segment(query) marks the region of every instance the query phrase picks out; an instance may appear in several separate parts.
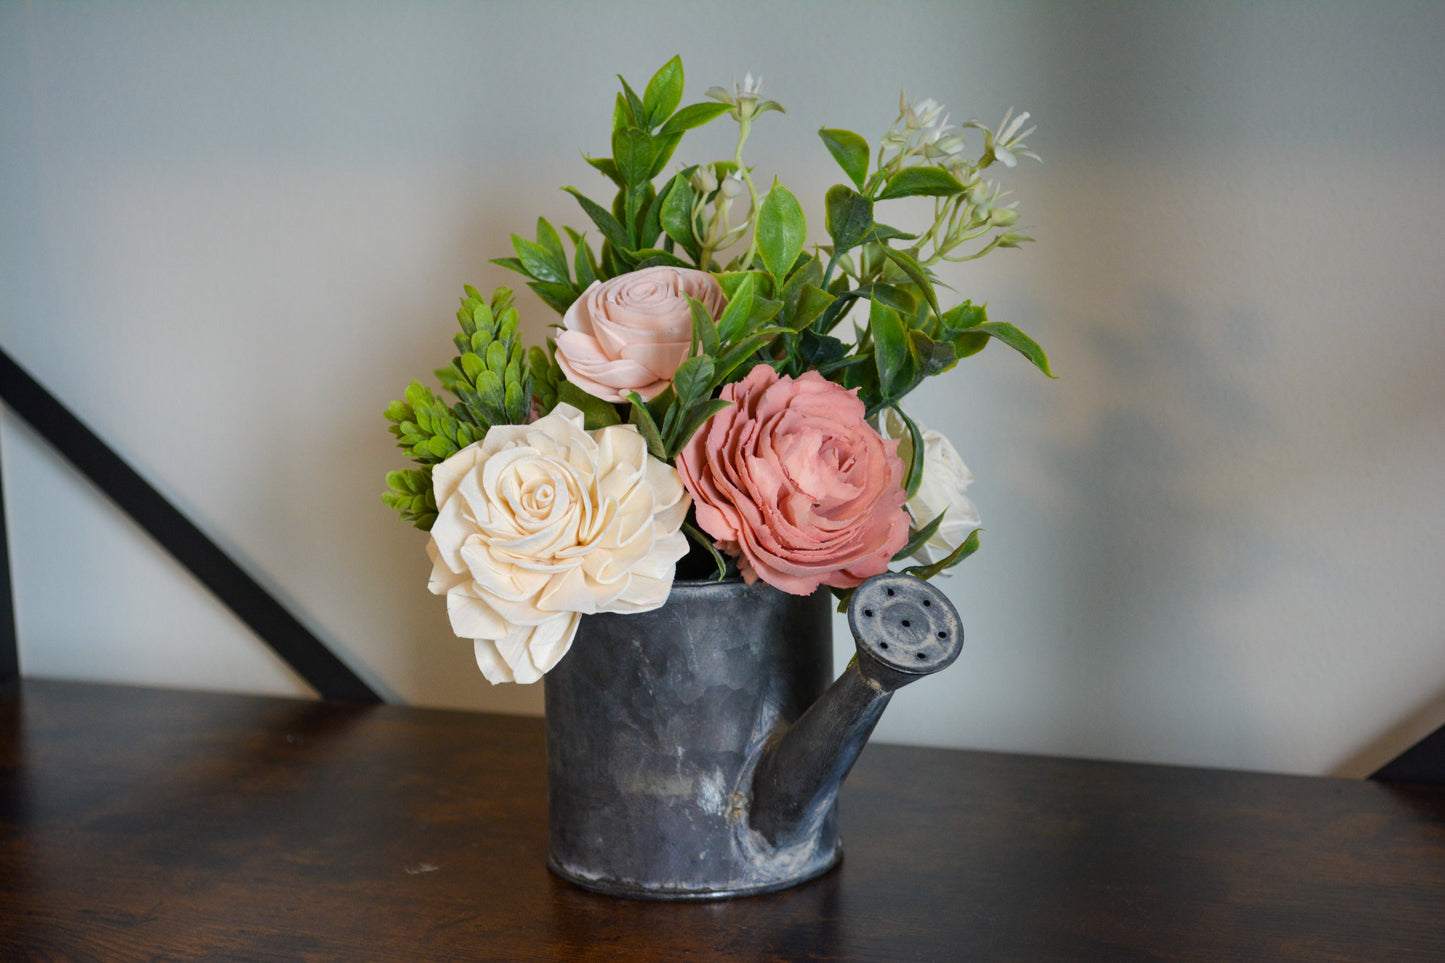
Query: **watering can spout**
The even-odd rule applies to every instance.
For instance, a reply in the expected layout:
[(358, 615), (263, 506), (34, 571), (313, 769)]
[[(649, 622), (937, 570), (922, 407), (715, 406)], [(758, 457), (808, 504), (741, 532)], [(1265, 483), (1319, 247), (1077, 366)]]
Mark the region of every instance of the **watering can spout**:
[(839, 789), (895, 691), (910, 682), (945, 668), (959, 657), (964, 634), (957, 612), (943, 592), (909, 574), (887, 573), (866, 580), (855, 590), (848, 607), (848, 621), (858, 652), (838, 679), (793, 724), (775, 736), (763, 750), (754, 771), (748, 817), (749, 825), (775, 847), (784, 847), (807, 837), (830, 811)]

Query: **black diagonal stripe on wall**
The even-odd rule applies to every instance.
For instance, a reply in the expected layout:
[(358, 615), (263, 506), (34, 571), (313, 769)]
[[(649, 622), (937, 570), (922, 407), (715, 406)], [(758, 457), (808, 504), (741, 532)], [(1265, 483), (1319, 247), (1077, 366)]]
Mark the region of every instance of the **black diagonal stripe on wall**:
[(380, 697), (230, 557), (4, 352), (0, 349), (0, 398), (7, 404), (224, 603), (325, 699), (361, 703), (379, 703)]
[(14, 618), (13, 596), (11, 584), (7, 534), (5, 526), (3, 483), (0, 483), (0, 700), (12, 693), (19, 678), (18, 640)]

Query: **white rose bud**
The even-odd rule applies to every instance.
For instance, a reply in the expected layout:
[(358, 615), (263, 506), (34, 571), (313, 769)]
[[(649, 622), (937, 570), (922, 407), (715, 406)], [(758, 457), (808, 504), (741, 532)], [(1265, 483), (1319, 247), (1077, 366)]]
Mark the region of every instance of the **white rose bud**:
[[(941, 514), (945, 516), (939, 528), (913, 557), (928, 565), (946, 558), (982, 523), (977, 508), (965, 493), (973, 476), (950, 441), (939, 432), (920, 426), (925, 447), (923, 475), (917, 493), (905, 504), (917, 527), (925, 525)], [(899, 454), (909, 464), (912, 456), (911, 437), (900, 417), (890, 409), (887, 415), (886, 427), (889, 436), (900, 439)]]
[(1017, 222), (1019, 217), (1017, 211), (1010, 207), (994, 208), (989, 214), (989, 222), (992, 227), (1006, 227), (1011, 226)]

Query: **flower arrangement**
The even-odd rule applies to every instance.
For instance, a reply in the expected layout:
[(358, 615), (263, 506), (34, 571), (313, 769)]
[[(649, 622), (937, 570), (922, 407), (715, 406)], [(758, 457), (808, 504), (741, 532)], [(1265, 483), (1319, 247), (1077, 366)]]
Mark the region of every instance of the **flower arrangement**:
[[(468, 285), (461, 303), (455, 358), (436, 374), (451, 404), (417, 381), (385, 412), (401, 448), (419, 466), (389, 473), (384, 501), (430, 535), (431, 591), (445, 596), (453, 631), (474, 641), (479, 666), (489, 681), (535, 682), (567, 652), (581, 614), (646, 612), (663, 604), (678, 573), (723, 578), (731, 571), (797, 595), (827, 587), (844, 600), (855, 586), (895, 564), (925, 580), (946, 571), (978, 549), (979, 515), (965, 492), (972, 477), (949, 440), (911, 419), (900, 403), (918, 385), (999, 340), (1052, 376), (1044, 351), (1015, 325), (990, 321), (982, 304), (942, 305), (932, 268), (1031, 241), (1015, 231), (1017, 209), (985, 171), (1028, 157), (1026, 115), (1006, 116), (997, 131), (972, 121), (955, 128), (934, 101), (900, 101), (900, 114), (874, 149), (856, 132), (825, 128), (818, 135), (846, 178), (823, 196), (827, 242), (810, 247), (804, 207), (780, 182), (761, 195), (742, 154), (754, 121), (783, 107), (763, 98), (753, 77), (684, 107), (682, 60), (673, 57), (638, 94), (624, 80), (614, 106), (610, 156), (586, 161), (617, 188), (609, 207), (568, 186), (599, 238), (564, 227), (572, 257), (552, 224), (539, 217), (534, 239), (512, 235), (515, 256), (493, 261), (524, 276), (529, 287), (561, 316), (555, 339), (524, 349), (511, 291), (499, 287), (489, 300)], [(668, 169), (685, 133), (728, 115), (739, 127), (733, 158)], [(876, 215), (893, 202), (932, 204), (931, 224), (914, 234), (886, 225)]]

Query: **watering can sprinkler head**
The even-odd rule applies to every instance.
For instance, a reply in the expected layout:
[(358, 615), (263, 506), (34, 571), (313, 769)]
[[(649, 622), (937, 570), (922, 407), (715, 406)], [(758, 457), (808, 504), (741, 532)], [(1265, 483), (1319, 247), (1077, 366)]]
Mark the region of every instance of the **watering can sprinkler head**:
[(964, 636), (961, 620), (947, 596), (927, 582), (903, 573), (886, 573), (866, 580), (854, 591), (848, 606), (848, 623), (857, 648), (859, 669), (864, 677), (889, 693), (925, 675), (942, 670), (954, 662), (961, 652)]

